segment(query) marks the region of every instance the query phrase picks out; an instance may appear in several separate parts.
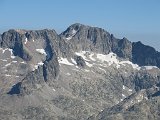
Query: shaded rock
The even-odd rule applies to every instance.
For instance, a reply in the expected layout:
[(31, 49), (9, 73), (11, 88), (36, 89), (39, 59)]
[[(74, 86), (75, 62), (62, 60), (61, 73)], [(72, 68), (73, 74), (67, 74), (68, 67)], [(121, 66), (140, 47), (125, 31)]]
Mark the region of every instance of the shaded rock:
[(16, 84), (15, 84), (7, 94), (13, 95), (16, 94), (20, 94), (21, 84), (21, 82), (20, 82)]
[(153, 47), (147, 46), (143, 44), (140, 42), (135, 42), (137, 43), (133, 43), (132, 46), (132, 60), (135, 64), (136, 63), (141, 66), (148, 65), (153, 66), (151, 65), (155, 66), (160, 67), (160, 53), (156, 51)]
[(84, 68), (86, 65), (85, 60), (80, 56), (75, 56), (75, 60), (77, 64), (77, 66)]
[(8, 30), (10, 31), (5, 32), (2, 34), (2, 38), (1, 47), (4, 48), (8, 48), (13, 49), (13, 54), (16, 56), (18, 56), (25, 60), (31, 60), (31, 56), (27, 53), (28, 52), (24, 50), (23, 47), (22, 39), (24, 38), (24, 35), (19, 34), (17, 31), (13, 30)]

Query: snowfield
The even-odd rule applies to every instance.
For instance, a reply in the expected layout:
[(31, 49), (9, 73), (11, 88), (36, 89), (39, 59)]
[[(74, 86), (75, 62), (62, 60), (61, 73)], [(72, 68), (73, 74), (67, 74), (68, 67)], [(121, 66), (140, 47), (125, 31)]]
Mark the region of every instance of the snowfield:
[(37, 52), (44, 55), (47, 55), (44, 49), (36, 49)]

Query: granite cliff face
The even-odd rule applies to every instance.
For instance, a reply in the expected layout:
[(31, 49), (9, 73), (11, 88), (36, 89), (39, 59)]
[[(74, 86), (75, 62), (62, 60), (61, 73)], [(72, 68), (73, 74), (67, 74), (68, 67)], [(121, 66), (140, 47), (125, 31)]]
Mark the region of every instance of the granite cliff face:
[(10, 30), (3, 33), (0, 37), (0, 100), (0, 119), (23, 120), (31, 119), (32, 120), (77, 120), (77, 119), (84, 120), (107, 120), (121, 120), (136, 119), (138, 118), (142, 120), (152, 119), (159, 120), (159, 107), (160, 79), (160, 64), (159, 53), (152, 47), (144, 45), (140, 42), (134, 43), (130, 42), (127, 38), (119, 39), (115, 38), (114, 35), (109, 33), (103, 29), (95, 27), (91, 27), (77, 23), (72, 25), (59, 35), (53, 30), (43, 29), (45, 30)]

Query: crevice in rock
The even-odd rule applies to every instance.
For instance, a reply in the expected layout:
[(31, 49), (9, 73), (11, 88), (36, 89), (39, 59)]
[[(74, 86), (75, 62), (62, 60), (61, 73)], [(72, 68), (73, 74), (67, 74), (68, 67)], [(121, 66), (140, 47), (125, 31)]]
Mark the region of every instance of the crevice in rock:
[(46, 83), (47, 79), (47, 71), (45, 65), (43, 65), (43, 74), (44, 80)]
[[(50, 61), (52, 59), (53, 55), (53, 49), (51, 45), (51, 43), (47, 35), (46, 36), (46, 45), (45, 50), (47, 54), (46, 59), (46, 61)], [(47, 34), (47, 33), (46, 32), (46, 34)]]

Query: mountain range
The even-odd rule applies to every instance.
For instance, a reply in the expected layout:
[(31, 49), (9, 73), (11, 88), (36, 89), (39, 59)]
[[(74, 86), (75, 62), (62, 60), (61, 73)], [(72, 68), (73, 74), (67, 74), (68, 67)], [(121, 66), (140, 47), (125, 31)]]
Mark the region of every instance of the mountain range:
[(156, 51), (153, 47), (147, 46), (140, 42), (132, 42), (125, 38), (119, 39), (102, 28), (88, 26), (79, 23), (75, 23), (67, 28), (63, 33), (57, 34), (55, 30), (43, 29), (45, 30), (28, 30), (16, 29), (9, 30), (0, 35), (0, 119), (5, 120), (84, 120), (160, 120), (160, 114), (160, 52)]

